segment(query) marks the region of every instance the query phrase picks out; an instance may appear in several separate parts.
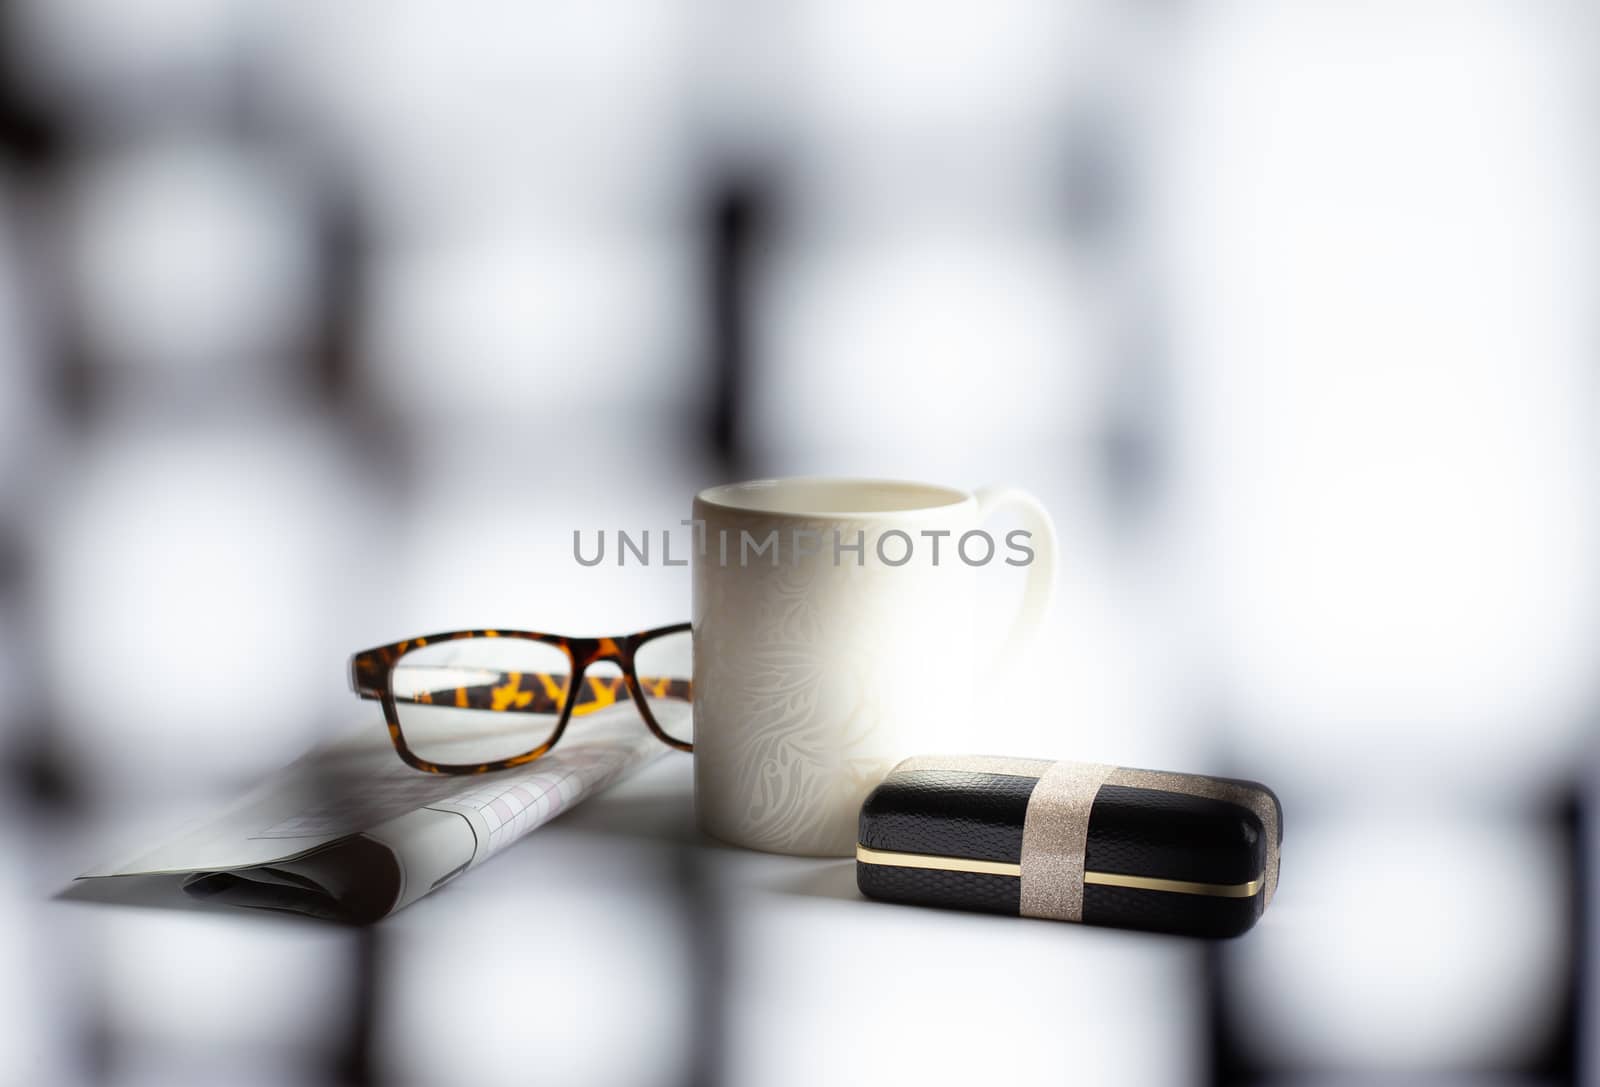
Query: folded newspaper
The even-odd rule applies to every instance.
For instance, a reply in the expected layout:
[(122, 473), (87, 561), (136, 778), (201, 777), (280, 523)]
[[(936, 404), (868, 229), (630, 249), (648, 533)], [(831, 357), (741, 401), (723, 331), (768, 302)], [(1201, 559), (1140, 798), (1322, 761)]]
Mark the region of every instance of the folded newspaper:
[(553, 752), (522, 767), (468, 777), (419, 773), (399, 760), (383, 728), (369, 726), (320, 745), (267, 781), (221, 815), (128, 862), (86, 872), (80, 879), (163, 874), (185, 875), (184, 889), (193, 896), (238, 906), (282, 910), (353, 923), (376, 921), (411, 903), (476, 866), (563, 811), (612, 784), (668, 750), (645, 729), (631, 704), (604, 708), (573, 725)]

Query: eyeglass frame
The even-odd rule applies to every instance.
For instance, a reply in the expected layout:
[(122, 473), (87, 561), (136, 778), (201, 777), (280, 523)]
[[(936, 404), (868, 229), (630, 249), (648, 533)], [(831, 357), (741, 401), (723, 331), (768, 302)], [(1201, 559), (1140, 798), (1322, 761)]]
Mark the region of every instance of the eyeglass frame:
[[(511, 768), (533, 762), (555, 748), (581, 698), (581, 685), (589, 666), (607, 661), (618, 665), (627, 691), (651, 733), (671, 748), (692, 753), (693, 741), (681, 741), (667, 734), (654, 717), (634, 666), (635, 653), (652, 639), (692, 631), (692, 623), (685, 622), (620, 636), (598, 637), (573, 637), (525, 631), (485, 628), (438, 633), (407, 639), (355, 653), (349, 658), (348, 673), (351, 689), (360, 699), (381, 701), (390, 738), (401, 759), (414, 768), (428, 773), (470, 775)], [(428, 645), (458, 640), (508, 638), (540, 642), (562, 650), (573, 667), (555, 728), (545, 743), (530, 751), (499, 760), (465, 764), (437, 763), (418, 757), (405, 740), (392, 683), (395, 665), (409, 652)]]

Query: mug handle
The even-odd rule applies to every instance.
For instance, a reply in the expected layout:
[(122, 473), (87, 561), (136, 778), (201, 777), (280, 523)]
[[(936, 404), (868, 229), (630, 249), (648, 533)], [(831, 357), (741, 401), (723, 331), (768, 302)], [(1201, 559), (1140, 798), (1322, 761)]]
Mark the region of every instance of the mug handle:
[(1004, 644), (1004, 664), (1009, 665), (1028, 647), (1047, 613), (1054, 596), (1056, 577), (1057, 542), (1053, 521), (1045, 507), (1032, 495), (1018, 488), (1002, 486), (984, 486), (974, 490), (980, 522), (1003, 510), (1015, 510), (1031, 535), (1030, 542), (1035, 556), (1030, 564), (1021, 607)]

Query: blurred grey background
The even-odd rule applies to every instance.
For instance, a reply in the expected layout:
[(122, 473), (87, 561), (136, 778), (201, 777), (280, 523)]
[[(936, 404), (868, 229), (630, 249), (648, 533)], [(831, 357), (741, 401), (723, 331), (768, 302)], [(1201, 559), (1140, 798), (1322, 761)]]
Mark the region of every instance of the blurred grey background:
[[(809, 1060), (836, 1045), (853, 1075), (893, 1076), (896, 1038), (928, 1029), (910, 1013), (863, 1024), (835, 958), (783, 956), (804, 926), (840, 956), (939, 956), (941, 931), (915, 913), (868, 941), (845, 913), (778, 923), (771, 940), (724, 939), (741, 907), (688, 859), (634, 858), (668, 909), (616, 873), (539, 897), (537, 866), (500, 859), (420, 921), (356, 933), (297, 923), (57, 902), (64, 881), (151, 819), (230, 796), (334, 728), (370, 713), (343, 684), (349, 651), (425, 631), (492, 624), (580, 634), (630, 631), (687, 617), (686, 571), (576, 565), (571, 532), (674, 527), (701, 485), (764, 474), (830, 473), (1022, 484), (1045, 498), (1062, 532), (1064, 583), (1030, 683), (972, 727), (973, 750), (1237, 773), (1270, 782), (1288, 808), (1283, 892), (1260, 930), (1223, 948), (1158, 941), (1160, 961), (1101, 955), (1093, 972), (1032, 983), (1020, 1024), (973, 994), (953, 994), (942, 1068), (1043, 1082), (1573, 1082), (1591, 1070), (1595, 656), (1599, 637), (1600, 10), (1581, 2), (1215, 3), (599, 0), (573, 5), (481, 0), (13, 0), (0, 9), (0, 661), (0, 1078), (10, 1083), (842, 1082)], [(1093, 1006), (1095, 1043), (1051, 1052), (1053, 1030)]]

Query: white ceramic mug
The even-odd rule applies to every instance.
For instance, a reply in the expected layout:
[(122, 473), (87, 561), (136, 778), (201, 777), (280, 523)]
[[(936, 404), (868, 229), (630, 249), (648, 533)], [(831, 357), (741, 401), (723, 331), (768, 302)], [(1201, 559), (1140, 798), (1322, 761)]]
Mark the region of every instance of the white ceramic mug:
[[(1015, 489), (984, 488), (972, 493), (942, 486), (896, 481), (805, 478), (755, 481), (708, 488), (696, 496), (693, 577), (695, 792), (699, 823), (709, 834), (733, 844), (780, 853), (835, 856), (854, 854), (857, 814), (865, 795), (903, 758), (956, 742), (955, 726), (970, 726), (974, 686), (1027, 643), (1045, 613), (1053, 590), (1056, 543), (1051, 519), (1036, 498)], [(978, 580), (1007, 565), (1028, 567), (1022, 607), (1008, 634), (991, 638), (977, 630)], [(982, 524), (1001, 509), (1016, 511), (1024, 528), (992, 534)]]

